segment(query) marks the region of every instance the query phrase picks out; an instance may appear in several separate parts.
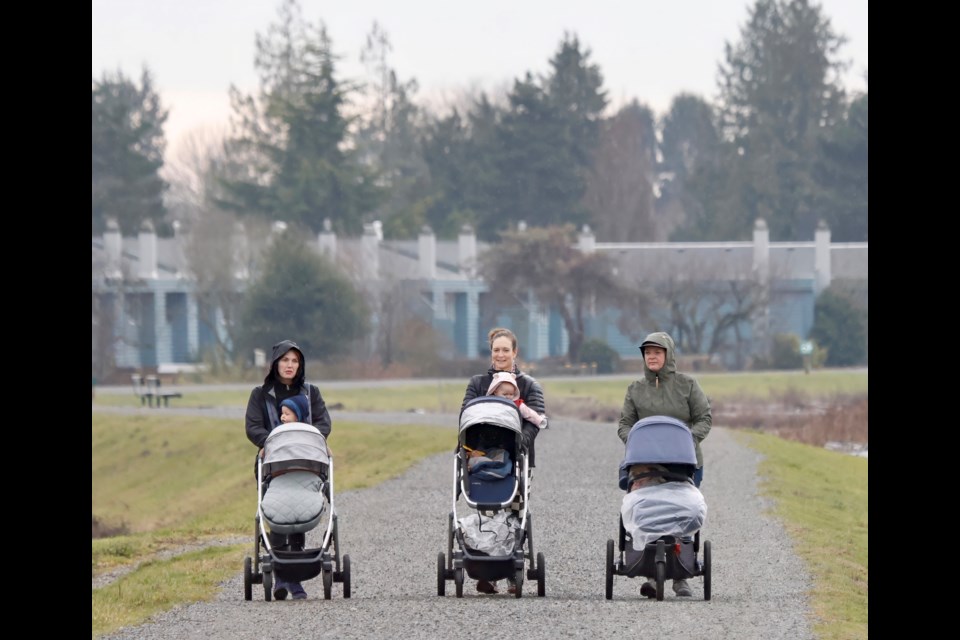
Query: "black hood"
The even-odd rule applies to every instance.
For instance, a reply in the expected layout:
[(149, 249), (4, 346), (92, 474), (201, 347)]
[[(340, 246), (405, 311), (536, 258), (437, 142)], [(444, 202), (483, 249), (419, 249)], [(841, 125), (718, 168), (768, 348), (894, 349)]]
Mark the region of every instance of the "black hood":
[(297, 387), (302, 386), (305, 379), (305, 360), (303, 352), (297, 344), (291, 340), (283, 340), (274, 345), (272, 353), (270, 370), (264, 380), (265, 384), (275, 383), (280, 384), (279, 377), (277, 373), (277, 364), (279, 359), (291, 349), (296, 350), (300, 358), (300, 364), (295, 378), (291, 386)]

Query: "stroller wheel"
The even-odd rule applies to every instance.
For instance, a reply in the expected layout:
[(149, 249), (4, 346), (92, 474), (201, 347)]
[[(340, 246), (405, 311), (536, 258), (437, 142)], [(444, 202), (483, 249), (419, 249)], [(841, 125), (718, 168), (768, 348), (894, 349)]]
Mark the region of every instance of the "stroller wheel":
[(710, 541), (704, 541), (703, 546), (704, 560), (703, 558), (704, 594), (704, 600), (711, 600), (711, 545)]
[(351, 594), (350, 565), (350, 559), (349, 555), (345, 554), (342, 559), (343, 564), (342, 575), (343, 597), (346, 598), (350, 598)]
[(243, 568), (244, 590), (244, 598), (247, 602), (252, 600), (252, 586), (253, 582), (252, 571), (252, 559), (248, 556), (244, 558)]
[(614, 543), (613, 539), (608, 539), (606, 546), (606, 567), (605, 590), (605, 596), (609, 601), (613, 596), (614, 555)]
[(523, 569), (518, 569), (515, 573), (515, 598), (521, 598), (522, 596), (523, 583), (525, 577)]
[(537, 576), (538, 588), (537, 593), (538, 597), (545, 597), (545, 560), (542, 552), (537, 553)]
[(265, 567), (263, 574), (264, 600), (268, 602), (272, 600), (272, 596), (273, 578), (272, 570), (267, 570)]
[(441, 597), (445, 595), (445, 553), (439, 552), (437, 560), (437, 595)]
[(656, 601), (663, 601), (664, 597), (665, 585), (666, 565), (662, 562), (658, 562), (656, 565), (656, 584), (657, 592)]
[(331, 599), (332, 595), (333, 573), (332, 570), (322, 570), (322, 581), (323, 585), (324, 599), (328, 600)]
[(462, 598), (465, 578), (463, 568), (459, 568), (454, 570), (455, 593), (457, 598)]

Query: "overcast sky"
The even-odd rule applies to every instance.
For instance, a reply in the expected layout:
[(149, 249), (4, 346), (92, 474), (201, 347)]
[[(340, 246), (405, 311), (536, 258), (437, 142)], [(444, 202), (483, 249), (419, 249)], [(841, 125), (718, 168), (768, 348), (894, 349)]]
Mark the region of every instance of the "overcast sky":
[[(528, 72), (544, 74), (566, 31), (578, 35), (582, 48), (591, 50), (590, 60), (599, 66), (613, 108), (635, 99), (662, 115), (678, 92), (692, 92), (712, 101), (716, 94), (716, 73), (725, 42), (737, 43), (753, 0), (484, 0), (480, 3), (438, 0), (300, 0), (306, 21), (324, 21), (336, 53), (341, 56), (337, 75), (342, 79), (361, 79), (366, 75), (358, 57), (375, 19), (390, 38), (392, 49), (388, 63), (403, 81), (415, 78), (420, 87), (415, 99), (443, 105), (464, 92), (479, 88), (495, 92)], [(138, 82), (143, 65), (150, 68), (163, 105), (170, 113), (165, 129), (169, 156), (175, 155), (186, 134), (224, 129), (230, 116), (228, 89), (231, 84), (250, 94), (259, 87), (254, 66), (255, 37), (277, 21), (280, 0), (92, 0), (92, 78), (117, 69)], [(820, 5), (836, 32), (848, 39), (840, 57), (853, 62), (844, 82), (849, 91), (866, 90), (867, 48), (867, 0), (821, 0)]]

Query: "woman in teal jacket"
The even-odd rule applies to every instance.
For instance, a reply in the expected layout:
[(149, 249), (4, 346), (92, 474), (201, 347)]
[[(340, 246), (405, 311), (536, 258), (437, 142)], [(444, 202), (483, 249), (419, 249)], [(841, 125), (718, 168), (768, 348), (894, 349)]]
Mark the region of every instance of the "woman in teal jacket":
[[(643, 377), (631, 383), (627, 390), (619, 420), (618, 435), (625, 444), (630, 430), (638, 420), (655, 415), (663, 415), (675, 418), (685, 423), (691, 431), (695, 446), (697, 466), (693, 479), (698, 488), (703, 478), (703, 459), (700, 444), (710, 431), (712, 418), (709, 400), (695, 378), (676, 371), (675, 343), (670, 335), (665, 332), (656, 332), (648, 335), (639, 347), (643, 354), (644, 366)], [(692, 592), (685, 580), (674, 580), (673, 589), (678, 596), (691, 596)], [(641, 588), (641, 594), (651, 598), (656, 595), (656, 585), (644, 584)]]

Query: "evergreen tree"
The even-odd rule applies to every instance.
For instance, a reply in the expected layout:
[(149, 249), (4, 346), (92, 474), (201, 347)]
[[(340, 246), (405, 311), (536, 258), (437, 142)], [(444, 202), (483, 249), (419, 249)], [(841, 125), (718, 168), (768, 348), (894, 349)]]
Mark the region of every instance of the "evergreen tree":
[(420, 227), (414, 220), (422, 209), (427, 172), (420, 145), (420, 131), (421, 110), (411, 99), (418, 89), (416, 79), (401, 82), (387, 60), (392, 47), (387, 33), (374, 21), (360, 59), (367, 64), (371, 80), (365, 89), (366, 101), (370, 108), (361, 121), (360, 129), (356, 137), (358, 151), (367, 163), (378, 169), (379, 183), (383, 188), (385, 196), (376, 209), (369, 213), (368, 218), (382, 220), (387, 237), (412, 237)]
[(535, 227), (571, 223), (578, 225), (588, 221), (590, 215), (583, 203), (588, 172), (593, 165), (595, 150), (599, 140), (599, 125), (607, 100), (602, 88), (602, 76), (598, 67), (589, 61), (590, 50), (581, 50), (579, 39), (566, 33), (551, 63), (552, 73), (537, 81), (529, 71), (522, 80), (516, 80), (509, 96), (509, 108), (505, 111), (498, 129), (498, 139), (503, 151), (499, 170), (501, 177), (495, 210), (484, 213), (495, 218), (484, 222), (503, 224), (503, 220), (524, 220)]
[(868, 237), (868, 102), (867, 93), (855, 98), (849, 106), (843, 119), (827, 139), (823, 140), (821, 157), (816, 169), (816, 179), (822, 190), (816, 207), (831, 230), (831, 239), (840, 242), (866, 242)]
[(337, 80), (335, 70), (336, 59), (323, 21), (313, 25), (304, 20), (297, 0), (283, 0), (279, 12), (280, 22), (269, 27), (267, 36), (257, 36), (255, 65), (261, 75), (261, 86), (258, 98), (244, 95), (231, 86), (234, 131), (228, 146), (230, 160), (223, 169), (220, 179), (225, 194), (217, 204), (245, 215), (254, 215), (304, 226), (315, 232), (322, 228), (324, 219), (329, 218), (336, 232), (359, 234), (365, 215), (377, 205), (380, 195), (374, 183), (376, 175), (360, 162), (356, 150), (350, 146), (348, 133), (353, 119), (344, 114), (350, 97), (358, 89), (353, 85)]
[(108, 219), (115, 219), (124, 235), (136, 235), (144, 220), (150, 220), (159, 234), (170, 234), (170, 225), (164, 220), (166, 213), (162, 198), (168, 186), (160, 176), (165, 146), (163, 126), (168, 116), (153, 86), (153, 79), (148, 69), (143, 68), (139, 86), (119, 71), (114, 74), (104, 72), (100, 80), (94, 79), (92, 85), (92, 234), (103, 234)]
[(654, 173), (656, 161), (656, 135), (653, 115), (650, 109), (634, 101), (621, 109), (613, 116), (601, 122), (598, 145), (595, 151), (593, 164), (587, 174), (586, 189), (583, 202), (590, 212), (591, 226), (597, 239), (603, 241), (654, 241), (659, 240), (655, 215)]
[(714, 170), (725, 166), (717, 163), (722, 148), (713, 107), (703, 99), (692, 94), (682, 93), (672, 100), (669, 112), (663, 118), (660, 126), (662, 141), (660, 147), (662, 159), (659, 164), (660, 192), (657, 207), (663, 221), (663, 236), (676, 240), (699, 240), (701, 232), (710, 226), (704, 224), (704, 219), (716, 214), (711, 208), (712, 200), (702, 204), (695, 198), (691, 197), (689, 185), (694, 176), (699, 175), (701, 184)]
[(290, 228), (274, 238), (264, 257), (262, 269), (247, 290), (241, 315), (239, 343), (242, 351), (247, 353), (274, 343), (281, 337), (294, 336), (307, 355), (328, 360), (348, 353), (353, 341), (365, 337), (370, 331), (369, 312), (363, 298), (332, 262), (309, 247), (301, 235)]
[[(733, 228), (739, 231), (725, 238), (747, 235), (757, 217), (768, 221), (772, 237), (792, 239), (811, 238), (822, 213), (817, 210), (818, 190), (813, 170), (820, 153), (820, 143), (842, 116), (845, 97), (838, 78), (847, 65), (836, 57), (845, 40), (835, 33), (819, 7), (808, 0), (756, 0), (737, 44), (725, 46), (725, 59), (719, 71), (721, 132), (735, 150), (726, 157), (737, 164), (727, 185), (738, 194), (717, 210), (709, 232), (714, 239)], [(697, 194), (702, 204), (716, 199), (716, 194), (701, 190)]]
[(816, 341), (818, 346), (828, 349), (825, 364), (829, 366), (851, 366), (865, 364), (867, 355), (867, 338), (865, 318), (866, 312), (855, 305), (849, 297), (830, 287), (821, 293), (816, 300), (814, 310), (814, 323), (809, 336)]
[(480, 239), (494, 241), (505, 220), (498, 219), (497, 213), (500, 209), (501, 164), (503, 160), (503, 149), (497, 136), (502, 111), (491, 102), (486, 94), (482, 93), (471, 101), (470, 108), (464, 116), (455, 107), (448, 116), (432, 118), (427, 122), (422, 140), (423, 155), (429, 170), (429, 204), (424, 208), (421, 224), (428, 224), (439, 237), (455, 237), (465, 223), (475, 228)]

